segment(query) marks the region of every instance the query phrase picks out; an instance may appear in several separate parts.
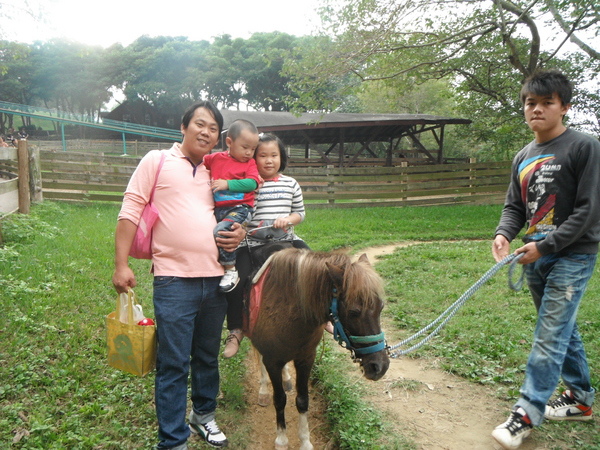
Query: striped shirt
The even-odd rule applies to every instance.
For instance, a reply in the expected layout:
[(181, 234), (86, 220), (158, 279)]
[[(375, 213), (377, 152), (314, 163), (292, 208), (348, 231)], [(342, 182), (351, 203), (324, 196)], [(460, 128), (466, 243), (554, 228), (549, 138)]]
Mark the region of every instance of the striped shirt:
[[(271, 223), (276, 219), (280, 217), (286, 217), (293, 213), (298, 214), (303, 222), (305, 215), (305, 209), (301, 187), (294, 178), (281, 174), (277, 178), (265, 181), (256, 194), (256, 202), (252, 216), (252, 219), (248, 226), (249, 230), (261, 226), (261, 222)], [(294, 233), (292, 239), (300, 239)], [(250, 245), (256, 244), (249, 241)], [(243, 241), (241, 245), (246, 245)], [(247, 240), (251, 241), (250, 236)]]

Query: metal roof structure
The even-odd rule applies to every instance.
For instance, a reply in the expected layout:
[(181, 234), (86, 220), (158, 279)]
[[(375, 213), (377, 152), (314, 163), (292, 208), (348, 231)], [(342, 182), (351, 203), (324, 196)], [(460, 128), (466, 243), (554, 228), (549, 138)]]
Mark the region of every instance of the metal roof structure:
[(118, 132), (122, 135), (124, 154), (127, 154), (126, 139), (126, 134), (131, 134), (175, 141), (181, 140), (181, 133), (179, 129), (168, 129), (106, 119), (99, 121), (84, 115), (53, 109), (49, 109), (38, 106), (23, 105), (0, 101), (0, 113), (6, 113), (35, 118), (40, 118), (54, 121), (60, 123), (63, 149), (66, 150), (66, 144), (64, 128), (65, 125), (76, 125), (90, 127), (100, 129), (107, 131)]
[[(237, 119), (249, 120), (256, 125), (260, 132), (276, 133), (287, 146), (303, 152), (304, 158), (324, 165), (351, 166), (360, 159), (371, 158), (383, 161), (385, 165), (392, 166), (394, 159), (417, 160), (421, 163), (444, 163), (444, 134), (446, 125), (466, 125), (472, 122), (468, 119), (416, 114), (363, 114), (341, 113), (305, 113), (297, 115), (289, 112), (271, 112), (220, 110), (224, 118), (224, 129)], [(59, 122), (61, 126), (63, 145), (65, 150), (64, 124), (81, 125), (121, 133), (126, 154), (126, 133), (176, 141), (182, 137), (178, 125), (176, 129), (154, 127), (121, 121), (104, 119), (97, 122), (86, 117), (44, 108), (0, 102), (0, 112), (50, 119)], [(224, 148), (224, 137), (220, 144)], [(302, 157), (295, 155), (295, 160)]]
[[(305, 150), (305, 159), (309, 157), (311, 150), (317, 151), (324, 163), (341, 166), (349, 166), (361, 157), (379, 157), (372, 148), (374, 143), (384, 143), (386, 147), (386, 159), (389, 166), (394, 155), (403, 156), (400, 143), (403, 138), (408, 139), (412, 150), (423, 155), (426, 162), (435, 163), (443, 163), (443, 154), (444, 132), (447, 125), (469, 125), (471, 120), (430, 115), (394, 114), (308, 113), (298, 115), (287, 112), (264, 112), (221, 110), (224, 117), (224, 128), (237, 119), (249, 120), (256, 125), (260, 132), (268, 132), (277, 134), (287, 146), (303, 146)], [(435, 148), (427, 148), (421, 138), (425, 133), (434, 137), (429, 142), (434, 142)], [(347, 153), (348, 144), (358, 144), (358, 150), (354, 149), (352, 154)], [(323, 144), (329, 148), (323, 149)]]

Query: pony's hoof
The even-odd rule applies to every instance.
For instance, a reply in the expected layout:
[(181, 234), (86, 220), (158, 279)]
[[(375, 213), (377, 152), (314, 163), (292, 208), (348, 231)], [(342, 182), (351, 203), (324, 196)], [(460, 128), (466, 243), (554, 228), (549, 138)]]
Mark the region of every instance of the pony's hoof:
[(259, 406), (261, 406), (265, 407), (271, 405), (272, 401), (271, 396), (270, 394), (259, 394), (258, 398), (258, 402)]
[(289, 450), (289, 446), (287, 444), (285, 445), (276, 444), (275, 446), (275, 450)]

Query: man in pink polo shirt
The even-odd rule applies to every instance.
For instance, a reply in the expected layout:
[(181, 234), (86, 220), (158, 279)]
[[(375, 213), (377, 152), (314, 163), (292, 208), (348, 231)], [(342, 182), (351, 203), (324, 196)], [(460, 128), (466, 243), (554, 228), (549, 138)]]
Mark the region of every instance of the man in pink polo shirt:
[[(200, 102), (191, 106), (184, 114), (181, 125), (182, 143), (175, 143), (170, 149), (150, 151), (140, 162), (127, 187), (115, 231), (115, 269), (112, 281), (118, 292), (125, 292), (136, 285), (135, 276), (128, 263), (128, 255), (142, 211), (150, 196), (161, 153), (167, 153), (156, 186), (154, 202), (161, 215), (153, 229), (152, 258), (154, 281), (153, 298), (158, 340), (155, 388), (156, 409), (159, 427), (157, 449), (186, 450), (190, 431), (200, 434), (207, 443), (215, 447), (225, 447), (228, 441), (215, 422), (216, 400), (219, 390), (218, 358), (222, 326), (227, 306), (226, 298), (219, 291), (219, 284), (224, 268), (219, 264), (217, 245), (230, 251), (235, 249), (245, 234), (239, 225), (215, 242), (212, 231), (216, 224), (209, 172), (201, 162), (218, 142), (223, 125), (223, 116), (211, 102)], [(189, 416), (189, 427), (186, 423), (188, 375), (191, 367), (192, 410)]]

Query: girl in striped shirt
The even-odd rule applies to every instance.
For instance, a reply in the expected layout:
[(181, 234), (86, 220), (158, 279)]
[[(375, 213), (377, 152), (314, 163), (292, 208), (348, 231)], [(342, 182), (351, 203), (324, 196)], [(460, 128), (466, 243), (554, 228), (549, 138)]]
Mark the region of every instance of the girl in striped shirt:
[[(287, 164), (287, 155), (282, 141), (276, 136), (272, 134), (261, 134), (255, 154), (255, 158), (260, 176), (264, 181), (256, 194), (256, 202), (251, 221), (248, 226), (248, 233), (246, 241), (242, 241), (238, 249), (237, 260), (237, 267), (241, 281), (235, 289), (226, 294), (228, 303), (227, 318), (227, 324), (229, 332), (224, 351), (224, 358), (230, 358), (236, 354), (243, 336), (242, 328), (243, 324), (243, 299), (248, 277), (254, 268), (252, 263), (251, 254), (252, 248), (265, 244), (267, 234), (271, 239), (292, 241), (293, 246), (297, 248), (308, 248), (305, 242), (294, 233), (292, 226), (301, 223), (305, 217), (305, 210), (302, 191), (297, 181), (293, 178), (282, 174)], [(271, 225), (271, 228), (260, 230), (253, 234), (252, 229)]]

